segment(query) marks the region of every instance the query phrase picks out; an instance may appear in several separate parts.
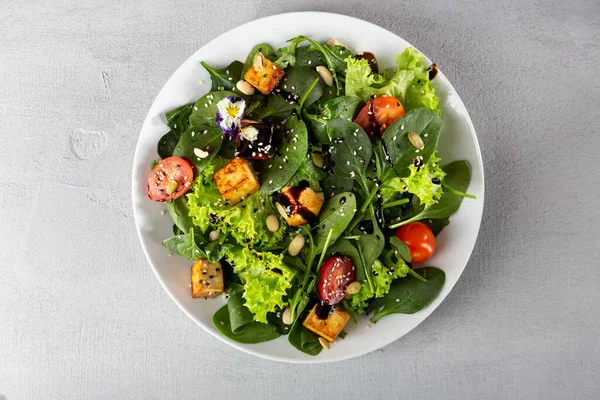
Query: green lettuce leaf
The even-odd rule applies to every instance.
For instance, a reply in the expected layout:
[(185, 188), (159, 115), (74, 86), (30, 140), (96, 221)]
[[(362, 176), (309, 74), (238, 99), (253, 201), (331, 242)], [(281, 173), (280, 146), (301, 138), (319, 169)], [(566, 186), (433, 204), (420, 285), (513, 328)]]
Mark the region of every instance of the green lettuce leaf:
[[(408, 192), (417, 196), (421, 204), (429, 206), (437, 203), (443, 194), (443, 189), (441, 183), (445, 174), (438, 164), (440, 160), (434, 153), (425, 165), (419, 168), (413, 165), (409, 166), (410, 174), (408, 178), (402, 178), (396, 177), (386, 181), (382, 186), (381, 192), (384, 199), (388, 199), (398, 192)], [(439, 183), (433, 183), (436, 179)]]
[(393, 266), (387, 266), (377, 259), (373, 264), (372, 271), (373, 283), (375, 291), (373, 293), (368, 284), (364, 284), (359, 292), (353, 295), (350, 301), (350, 305), (357, 313), (364, 313), (368, 306), (368, 300), (375, 298), (380, 298), (384, 296), (389, 292), (392, 281), (397, 278), (404, 277), (407, 275), (409, 267), (405, 264), (403, 260), (399, 259), (397, 264)]
[(192, 191), (187, 197), (189, 209), (189, 214), (193, 219), (193, 223), (205, 232), (211, 227), (221, 230), (222, 234), (228, 234), (240, 245), (251, 245), (265, 250), (274, 247), (282, 240), (286, 225), (281, 221), (279, 230), (275, 232), (269, 231), (266, 225), (267, 216), (273, 214), (280, 217), (269, 196), (262, 191), (258, 191), (248, 197), (243, 201), (234, 206), (230, 206), (221, 196), (212, 177), (218, 164), (213, 163), (210, 167), (203, 171), (193, 184)]
[(278, 309), (282, 309), (288, 304), (284, 299), (287, 290), (291, 287), (291, 282), (294, 277), (293, 271), (283, 262), (283, 256), (267, 252), (261, 253), (245, 248), (235, 248), (225, 256), (227, 260), (233, 267), (234, 272), (239, 276), (244, 288), (243, 298), (246, 300), (245, 305), (254, 315), (254, 320), (263, 323), (267, 323), (267, 313), (274, 312)]
[(429, 79), (428, 70), (423, 63), (424, 57), (413, 48), (410, 47), (396, 57), (397, 67), (391, 77), (387, 78), (385, 74), (380, 75), (372, 72), (366, 60), (347, 59), (346, 84), (346, 95), (356, 96), (367, 102), (374, 96), (390, 95), (400, 99), (406, 111), (421, 107), (437, 111), (439, 100)]

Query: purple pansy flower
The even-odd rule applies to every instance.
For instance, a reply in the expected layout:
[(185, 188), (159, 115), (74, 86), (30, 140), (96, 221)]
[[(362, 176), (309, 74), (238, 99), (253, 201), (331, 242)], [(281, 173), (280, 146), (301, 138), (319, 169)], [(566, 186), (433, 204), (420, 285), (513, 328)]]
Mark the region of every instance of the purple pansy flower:
[(242, 119), (244, 118), (246, 110), (246, 104), (244, 100), (238, 97), (229, 96), (224, 98), (217, 103), (217, 108), (216, 121), (221, 130), (223, 131), (224, 137), (230, 140), (236, 140), (238, 134), (240, 129)]

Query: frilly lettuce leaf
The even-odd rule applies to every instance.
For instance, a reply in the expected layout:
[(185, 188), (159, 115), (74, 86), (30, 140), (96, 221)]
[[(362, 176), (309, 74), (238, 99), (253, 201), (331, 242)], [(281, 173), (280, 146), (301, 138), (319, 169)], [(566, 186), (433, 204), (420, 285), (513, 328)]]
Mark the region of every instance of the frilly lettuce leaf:
[(365, 282), (360, 291), (352, 296), (350, 303), (351, 307), (357, 312), (364, 313), (368, 306), (367, 302), (373, 298), (380, 298), (384, 296), (389, 292), (392, 281), (397, 278), (404, 277), (407, 275), (409, 267), (405, 264), (403, 260), (399, 259), (397, 264), (392, 268), (390, 268), (378, 260), (375, 261), (372, 268), (374, 291), (372, 291), (369, 285)]
[(285, 231), (286, 224), (281, 223), (278, 232), (270, 232), (266, 225), (266, 216), (273, 214), (280, 217), (269, 196), (260, 190), (249, 196), (243, 201), (234, 206), (230, 206), (221, 196), (212, 177), (216, 168), (212, 164), (197, 178), (191, 192), (187, 197), (188, 205), (190, 210), (189, 214), (193, 219), (193, 223), (205, 233), (209, 227), (220, 229), (223, 234), (229, 234), (240, 245), (252, 245), (259, 248), (272, 248), (282, 239)]
[(410, 47), (396, 57), (397, 68), (391, 77), (387, 78), (385, 73), (381, 75), (372, 72), (366, 60), (347, 59), (346, 84), (346, 95), (356, 96), (367, 102), (374, 96), (390, 95), (400, 99), (406, 111), (417, 108), (422, 107), (438, 111), (438, 98), (428, 76), (428, 70), (423, 64), (424, 57), (413, 48)]
[[(425, 165), (418, 168), (413, 165), (409, 166), (410, 174), (408, 178), (402, 178), (396, 177), (386, 181), (382, 186), (381, 192), (384, 199), (388, 199), (397, 192), (408, 192), (417, 196), (423, 205), (430, 206), (438, 202), (443, 193), (441, 182), (444, 178), (445, 174), (438, 164), (440, 160), (434, 153)], [(438, 179), (440, 183), (433, 183), (434, 179)]]
[(225, 256), (227, 260), (232, 266), (234, 271), (239, 277), (244, 287), (243, 297), (246, 301), (245, 305), (254, 315), (254, 320), (267, 324), (267, 313), (282, 309), (288, 304), (283, 298), (290, 287), (294, 274), (291, 269), (284, 264), (282, 255), (278, 255), (268, 252), (259, 252), (245, 248), (236, 247)]

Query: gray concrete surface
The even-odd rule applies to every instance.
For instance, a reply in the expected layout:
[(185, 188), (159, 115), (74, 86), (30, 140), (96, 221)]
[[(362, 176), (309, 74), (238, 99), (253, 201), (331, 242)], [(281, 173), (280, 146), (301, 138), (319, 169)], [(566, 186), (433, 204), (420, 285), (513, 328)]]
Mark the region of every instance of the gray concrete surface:
[[(600, 102), (600, 3), (596, 1), (381, 1), (135, 1), (1, 1), (0, 9), (0, 373), (0, 399), (160, 398), (495, 399), (591, 399), (600, 397), (600, 294), (600, 214), (599, 210)], [(396, 32), (436, 60), (462, 96), (478, 132), (487, 174), (486, 208), (478, 244), (461, 280), (442, 306), (411, 334), (379, 351), (347, 362), (314, 367), (269, 362), (237, 351), (204, 333), (171, 302), (149, 268), (135, 234), (130, 199), (130, 173), (134, 148), (143, 119), (157, 92), (178, 65), (202, 44), (230, 28), (260, 16), (297, 10), (324, 10), (360, 17)]]

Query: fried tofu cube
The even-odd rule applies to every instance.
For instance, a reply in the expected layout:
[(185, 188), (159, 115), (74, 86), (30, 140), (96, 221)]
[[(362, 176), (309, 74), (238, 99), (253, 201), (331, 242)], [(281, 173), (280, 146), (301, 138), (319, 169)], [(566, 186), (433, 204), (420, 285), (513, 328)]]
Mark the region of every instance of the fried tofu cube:
[(192, 265), (191, 272), (192, 297), (197, 298), (214, 298), (223, 292), (224, 288), (223, 273), (222, 267), (220, 262), (212, 263), (205, 259), (199, 259)]
[(289, 226), (297, 226), (305, 224), (309, 222), (319, 214), (324, 201), (322, 195), (317, 193), (310, 187), (298, 186), (286, 187), (281, 192), (279, 201), (276, 205), (280, 213), (284, 218)]
[(221, 195), (228, 201), (231, 206), (235, 205), (248, 196), (260, 189), (260, 183), (255, 173), (251, 163), (247, 160), (240, 158), (235, 158), (215, 173), (213, 178)]
[(254, 59), (254, 63), (253, 64), (244, 75), (244, 79), (251, 84), (261, 92), (266, 95), (270, 94), (273, 89), (284, 75), (284, 70), (272, 62), (261, 53), (257, 53)]
[(347, 312), (337, 309), (332, 312), (327, 319), (321, 319), (317, 317), (317, 305), (315, 305), (303, 323), (303, 326), (313, 332), (330, 342), (334, 342), (338, 335), (344, 328), (351, 316)]

